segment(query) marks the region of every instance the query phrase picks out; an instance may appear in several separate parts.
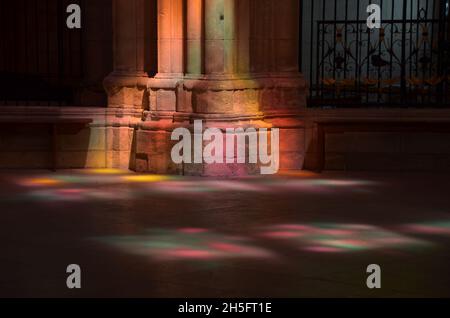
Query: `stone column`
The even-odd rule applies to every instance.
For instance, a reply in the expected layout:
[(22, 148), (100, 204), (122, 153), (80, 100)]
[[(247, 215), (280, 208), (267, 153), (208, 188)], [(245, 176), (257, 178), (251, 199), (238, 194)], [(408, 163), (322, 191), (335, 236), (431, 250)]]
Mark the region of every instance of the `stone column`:
[(135, 163), (135, 132), (142, 117), (143, 110), (148, 108), (147, 83), (149, 79), (145, 69), (146, 63), (149, 59), (147, 47), (149, 39), (145, 29), (154, 12), (151, 12), (150, 0), (113, 0), (112, 6), (113, 14), (113, 72), (104, 79), (104, 86), (108, 95), (108, 107), (105, 118), (105, 135), (107, 151), (106, 160), (108, 168), (134, 169)]
[(112, 7), (111, 0), (100, 0), (96, 1), (87, 1), (83, 3), (82, 10), (82, 27), (84, 31), (82, 38), (83, 80), (83, 86), (79, 93), (80, 104), (86, 106), (103, 106), (107, 103), (105, 93), (102, 84), (103, 80), (111, 70), (112, 62), (112, 36), (105, 36), (105, 34), (111, 34), (112, 22)]
[(113, 63), (114, 69), (112, 73), (105, 79), (104, 84), (108, 94), (108, 106), (112, 108), (131, 108), (142, 109), (146, 107), (145, 94), (147, 84), (148, 76), (144, 69), (145, 61), (145, 35), (144, 22), (150, 13), (145, 13), (145, 0), (113, 0)]
[(177, 85), (184, 75), (185, 48), (184, 43), (185, 39), (184, 6), (185, 1), (181, 0), (158, 0), (157, 16), (158, 22), (158, 72), (154, 78), (149, 81), (150, 110), (156, 115), (157, 113), (163, 116), (168, 113), (172, 113), (176, 111), (179, 103), (177, 99)]
[(299, 55), (299, 38), (300, 0), (268, 1), (273, 4), (266, 16), (271, 15), (269, 32), (271, 36), (267, 45), (271, 53), (269, 57), (271, 61), (266, 63), (270, 68), (265, 70), (270, 73), (271, 84), (266, 85), (266, 96), (263, 101), (263, 107), (265, 115), (265, 120), (274, 126), (280, 128), (280, 153), (281, 167), (287, 169), (298, 169), (303, 168), (305, 157), (305, 126), (302, 118), (296, 113), (306, 107), (306, 99), (307, 93), (306, 82), (299, 71), (298, 59)]
[(201, 175), (235, 175), (246, 171), (251, 173), (255, 170), (253, 166), (224, 164), (219, 167), (204, 164), (190, 165), (175, 165), (170, 159), (171, 148), (174, 144), (170, 139), (171, 132), (178, 127), (192, 129), (193, 120), (203, 120), (205, 128), (217, 128), (221, 129), (241, 127), (268, 128), (280, 128), (281, 140), (282, 168), (295, 169), (301, 168), (303, 163), (303, 125), (299, 113), (306, 103), (306, 84), (298, 69), (299, 0), (158, 0), (159, 49), (159, 71), (156, 77), (149, 81), (150, 107), (140, 128), (137, 139), (138, 170), (165, 173), (179, 173)]
[(186, 74), (193, 77), (203, 75), (204, 67), (204, 23), (203, 25), (204, 17), (204, 0), (187, 0), (186, 33)]

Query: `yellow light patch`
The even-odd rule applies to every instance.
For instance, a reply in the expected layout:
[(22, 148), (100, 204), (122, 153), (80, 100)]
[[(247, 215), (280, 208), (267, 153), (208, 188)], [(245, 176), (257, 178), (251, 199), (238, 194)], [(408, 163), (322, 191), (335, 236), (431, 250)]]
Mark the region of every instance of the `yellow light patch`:
[(316, 177), (319, 175), (316, 173), (307, 171), (299, 170), (280, 170), (277, 175), (279, 176), (294, 177), (298, 177), (309, 178)]
[(118, 169), (90, 169), (92, 170), (87, 170), (87, 173), (98, 174), (109, 175), (113, 175), (124, 174), (128, 173), (127, 171)]
[(25, 181), (25, 184), (31, 186), (54, 186), (59, 185), (63, 182), (62, 181), (54, 179), (48, 178), (37, 178), (35, 179), (30, 179)]
[(132, 176), (125, 176), (122, 178), (126, 181), (131, 182), (143, 183), (149, 182), (160, 182), (165, 181), (169, 179), (169, 177), (161, 175), (136, 175)]

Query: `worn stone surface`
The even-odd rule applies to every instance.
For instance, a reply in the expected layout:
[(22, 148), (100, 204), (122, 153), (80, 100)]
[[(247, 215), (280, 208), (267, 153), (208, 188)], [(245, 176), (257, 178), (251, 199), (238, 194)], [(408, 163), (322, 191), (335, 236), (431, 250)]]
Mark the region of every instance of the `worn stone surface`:
[(439, 134), (425, 133), (421, 134), (413, 133), (344, 133), (340, 134), (327, 134), (326, 139), (325, 153), (326, 161), (325, 168), (332, 170), (400, 170), (404, 171), (419, 170), (448, 170), (448, 153), (450, 141), (450, 134)]
[[(270, 119), (266, 124), (277, 129), (279, 127), (271, 124), (274, 118), (281, 115), (294, 118), (297, 111), (306, 105), (306, 82), (298, 72), (298, 14), (293, 14), (298, 8), (297, 1), (283, 0), (278, 5), (273, 1), (266, 1), (262, 6), (252, 6), (249, 1), (213, 0), (199, 1), (159, 0), (159, 29), (158, 40), (159, 62), (157, 76), (148, 80), (149, 112), (146, 121), (169, 120), (181, 115), (190, 119), (198, 117), (209, 123), (227, 124), (229, 128), (238, 127), (243, 123), (249, 124), (264, 117), (265, 113), (270, 113)], [(162, 132), (152, 133), (138, 131), (137, 142), (137, 160), (140, 171), (146, 167), (154, 171), (160, 171), (164, 165), (170, 172), (174, 170), (166, 159), (170, 151), (170, 143), (161, 141)], [(294, 136), (295, 132), (282, 134), (282, 152), (287, 154), (283, 162), (286, 167), (303, 167), (304, 147), (304, 133), (299, 129), (299, 136)], [(209, 175), (238, 174), (244, 171), (255, 171), (254, 167), (214, 166), (187, 167), (183, 170)], [(186, 13), (186, 19), (180, 14), (184, 9)], [(148, 126), (159, 126), (157, 122), (148, 124)], [(152, 164), (153, 156), (158, 156), (156, 162)]]
[[(447, 274), (450, 251), (448, 201), (449, 175), (440, 173), (347, 173), (337, 172), (321, 174), (301, 173), (286, 177), (232, 179), (222, 180), (181, 177), (151, 176), (125, 172), (110, 174), (106, 171), (95, 172), (82, 170), (53, 173), (46, 171), (0, 172), (0, 236), (5, 243), (2, 247), (2, 271), (8, 275), (1, 280), (0, 297), (90, 297), (175, 298), (242, 297), (247, 298), (334, 297), (342, 298), (399, 297), (450, 297), (450, 278)], [(75, 291), (67, 289), (65, 268), (75, 261), (82, 266), (82, 289)], [(375, 261), (382, 267), (382, 289), (370, 291), (366, 285), (366, 268)], [(170, 261), (163, 257), (178, 247), (200, 252), (172, 254)], [(281, 237), (280, 228), (288, 228), (299, 235), (294, 238)], [(307, 242), (307, 233), (312, 230), (323, 232)], [(232, 253), (242, 246), (244, 253)], [(232, 246), (213, 242), (232, 242)], [(335, 249), (322, 248), (334, 244)], [(127, 245), (115, 245), (118, 241)]]

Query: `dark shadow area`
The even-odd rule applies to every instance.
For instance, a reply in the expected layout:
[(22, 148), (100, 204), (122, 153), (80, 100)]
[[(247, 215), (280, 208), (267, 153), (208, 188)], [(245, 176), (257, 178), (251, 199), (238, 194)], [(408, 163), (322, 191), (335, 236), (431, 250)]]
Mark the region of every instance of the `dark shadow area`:
[(0, 132), (0, 169), (48, 169), (55, 170), (61, 167), (66, 168), (83, 168), (86, 166), (91, 135), (90, 129), (86, 127), (88, 120), (66, 120), (54, 118), (42, 118), (33, 120), (32, 119), (24, 120), (12, 120), (1, 119)]
[(145, 15), (144, 27), (145, 45), (144, 67), (149, 76), (152, 77), (156, 75), (158, 68), (158, 45), (157, 41), (158, 36), (157, 9), (157, 1), (153, 0), (145, 0), (145, 10), (148, 14)]
[[(0, 36), (2, 40), (0, 46), (0, 105), (43, 106), (106, 106), (106, 95), (102, 87), (103, 78), (112, 71), (112, 2), (103, 0), (94, 1), (76, 0), (49, 0), (43, 1), (25, 0), (0, 1)], [(68, 4), (78, 4), (81, 8), (81, 29), (69, 29), (66, 24), (66, 20), (69, 15), (66, 11)]]

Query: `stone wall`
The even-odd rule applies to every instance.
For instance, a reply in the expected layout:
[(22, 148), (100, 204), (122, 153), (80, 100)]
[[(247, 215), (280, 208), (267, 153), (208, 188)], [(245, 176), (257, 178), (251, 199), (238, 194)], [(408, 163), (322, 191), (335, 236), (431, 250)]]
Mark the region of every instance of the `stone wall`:
[[(362, 131), (354, 131), (330, 132), (325, 135), (324, 151), (325, 151), (323, 168), (327, 170), (382, 170), (411, 171), (450, 170), (450, 110), (434, 109), (423, 110), (415, 109), (383, 109), (373, 110), (369, 109), (349, 110), (342, 109), (340, 110), (309, 110), (304, 113), (305, 125), (305, 149), (306, 155), (304, 169), (316, 170), (319, 168), (321, 159), (318, 125), (322, 123), (338, 123), (342, 122), (359, 123), (370, 123), (371, 127), (383, 126), (390, 122), (396, 122), (391, 130), (381, 131), (366, 129)], [(419, 128), (425, 124), (429, 128)], [(412, 129), (404, 127), (417, 127)], [(449, 127), (448, 132), (444, 127)]]
[[(134, 169), (134, 156), (135, 152), (134, 133), (136, 126), (140, 119), (140, 113), (119, 111), (102, 108), (78, 108), (70, 107), (66, 108), (46, 107), (9, 107), (0, 109), (0, 120), (2, 124), (0, 131), (0, 168), (51, 168), (53, 163), (52, 150), (52, 131), (48, 120), (61, 118), (68, 119), (93, 119), (92, 123), (86, 126), (77, 124), (61, 125), (57, 132), (57, 168), (64, 169), (87, 168), (111, 168)], [(24, 124), (16, 124), (22, 120)], [(33, 123), (27, 123), (32, 119)]]
[(357, 133), (329, 134), (326, 139), (326, 157), (325, 168), (328, 170), (378, 170), (413, 171), (436, 170), (440, 171), (445, 170), (450, 171), (450, 133), (425, 133)]
[[(151, 129), (145, 129), (147, 121), (142, 119), (142, 111), (105, 108), (10, 107), (0, 109), (0, 168), (50, 168), (52, 163), (51, 150), (51, 132), (48, 125), (36, 124), (8, 124), (7, 121), (17, 122), (24, 118), (29, 119), (50, 118), (89, 118), (94, 121), (87, 127), (66, 127), (59, 131), (57, 147), (58, 153), (57, 164), (58, 168), (118, 168), (159, 173), (214, 175), (220, 175), (228, 171), (228, 175), (241, 175), (240, 167), (206, 167), (175, 165), (171, 160), (169, 151), (176, 142), (170, 140), (171, 132), (177, 127), (181, 127), (186, 124), (163, 120), (151, 124)], [(450, 170), (450, 133), (436, 131), (404, 132), (379, 132), (375, 131), (355, 132), (348, 131), (340, 133), (328, 133), (325, 138), (325, 158), (324, 169), (332, 170)], [(280, 156), (281, 168), (317, 170), (320, 157), (318, 146), (318, 123), (350, 121), (355, 122), (381, 122), (391, 121), (409, 123), (428, 123), (442, 126), (450, 122), (450, 111), (442, 110), (302, 110), (301, 121), (278, 117), (265, 119), (265, 127), (284, 127), (280, 133), (281, 152)], [(256, 171), (255, 167), (249, 166), (250, 171)]]

